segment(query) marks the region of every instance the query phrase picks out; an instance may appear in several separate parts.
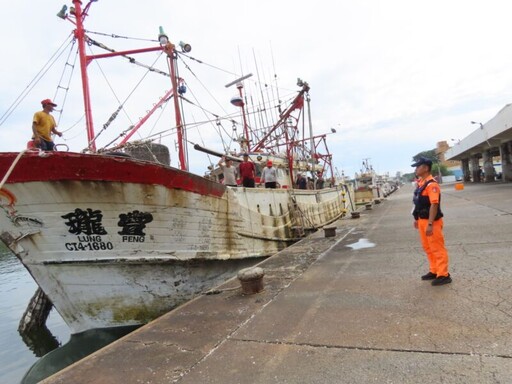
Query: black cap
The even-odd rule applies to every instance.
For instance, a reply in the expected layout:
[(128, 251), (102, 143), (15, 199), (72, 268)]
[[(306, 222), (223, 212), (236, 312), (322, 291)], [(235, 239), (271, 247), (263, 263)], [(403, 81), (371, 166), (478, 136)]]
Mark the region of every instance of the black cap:
[(429, 159), (424, 157), (419, 157), (417, 161), (410, 166), (415, 167), (417, 167), (421, 165), (427, 165), (431, 167), (432, 165), (432, 160)]

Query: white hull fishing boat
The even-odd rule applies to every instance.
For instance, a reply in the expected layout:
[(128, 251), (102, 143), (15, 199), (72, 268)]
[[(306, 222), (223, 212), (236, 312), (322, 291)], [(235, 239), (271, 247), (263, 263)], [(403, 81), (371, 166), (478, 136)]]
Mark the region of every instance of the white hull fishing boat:
[[(259, 166), (271, 158), (278, 170), (280, 189), (228, 187), (219, 182), (219, 169), (214, 169), (205, 177), (188, 172), (186, 161), (186, 125), (182, 122), (179, 101), (183, 96), (176, 66), (179, 53), (162, 32), (160, 45), (151, 48), (94, 55), (86, 55), (85, 44), (89, 42), (83, 24), (93, 0), (83, 8), (80, 0), (74, 0), (71, 15), (61, 12), (60, 16), (73, 22), (81, 66), (88, 146), (86, 153), (31, 150), (0, 154), (0, 238), (19, 258), (75, 334), (88, 329), (142, 324), (232, 276), (239, 269), (254, 263), (257, 258), (271, 255), (299, 239), (307, 229), (317, 229), (338, 219), (347, 212), (345, 196), (349, 189), (329, 179), (327, 188), (304, 190), (294, 189), (296, 173), (332, 172), (331, 154), (318, 152), (318, 143), (325, 140), (325, 135), (300, 139), (296, 134), (299, 120), (292, 115), (302, 111), (309, 87), (304, 83), (288, 109), (281, 114), (279, 121), (258, 137), (251, 136), (242, 102), (245, 135), (239, 152), (220, 153), (239, 161), (242, 150)], [(125, 134), (113, 147), (100, 151), (96, 149), (86, 65), (95, 59), (156, 51), (164, 52), (169, 63), (172, 90), (160, 102), (173, 100), (179, 153), (179, 168), (173, 167), (164, 159), (152, 153), (151, 149), (162, 149), (163, 145), (143, 144), (143, 155), (127, 142), (132, 133)], [(298, 152), (310, 143), (307, 156)], [(197, 148), (210, 153), (214, 151)]]

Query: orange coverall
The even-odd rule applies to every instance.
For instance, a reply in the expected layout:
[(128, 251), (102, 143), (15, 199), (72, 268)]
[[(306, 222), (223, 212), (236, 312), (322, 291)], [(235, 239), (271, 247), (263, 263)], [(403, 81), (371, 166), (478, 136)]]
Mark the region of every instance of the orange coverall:
[[(429, 219), (417, 219), (418, 229), (423, 247), (427, 255), (429, 263), (430, 272), (437, 275), (437, 277), (447, 276), (449, 275), (448, 266), (449, 257), (445, 246), (444, 236), (442, 231), (443, 227), (443, 218), (433, 221), (432, 231), (432, 235), (428, 236), (426, 233)], [(440, 188), (438, 183), (432, 182), (421, 193), (422, 196), (428, 196), (431, 204), (439, 204), (440, 194)], [(431, 175), (418, 183), (420, 187), (433, 178)]]

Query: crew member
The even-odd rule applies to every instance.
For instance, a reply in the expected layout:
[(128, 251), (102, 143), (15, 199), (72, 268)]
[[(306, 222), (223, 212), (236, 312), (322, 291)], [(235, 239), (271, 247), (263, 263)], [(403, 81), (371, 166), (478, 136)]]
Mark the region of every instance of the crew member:
[(274, 167), (273, 169), (273, 164), (271, 160), (267, 160), (267, 167), (264, 168), (261, 175), (261, 182), (265, 184), (265, 188), (269, 188), (273, 189), (277, 188), (277, 171)]
[(302, 174), (298, 173), (297, 176), (297, 180), (296, 182), (298, 189), (303, 189), (303, 190), (307, 189), (307, 180)]
[(46, 151), (54, 151), (55, 145), (51, 136), (51, 132), (61, 137), (62, 133), (56, 129), (57, 125), (54, 118), (51, 114), (57, 105), (49, 99), (46, 99), (41, 102), (43, 110), (35, 113), (33, 117), (32, 132), (33, 130), (33, 140), (35, 147), (39, 148)]
[(237, 180), (237, 169), (231, 164), (233, 163), (231, 159), (224, 156), (220, 159), (220, 160), (218, 164), (222, 170), (224, 178), (224, 185), (233, 187), (237, 187), (236, 178)]
[(243, 156), (243, 162), (239, 166), (239, 174), (242, 181), (242, 185), (245, 187), (254, 188), (255, 186), (255, 165), (249, 160), (249, 156), (246, 152)]
[(448, 271), (448, 263), (449, 259), (445, 244), (443, 232), (443, 214), (440, 207), (441, 197), (440, 187), (431, 174), (432, 160), (421, 157), (411, 166), (416, 167), (415, 175), (419, 178), (418, 185), (415, 191), (413, 200), (414, 204), (413, 216), (415, 217), (414, 226), (419, 232), (422, 245), (426, 253), (429, 263), (429, 272), (421, 277), (424, 280), (432, 280), (432, 285), (436, 286), (451, 283), (452, 280)]

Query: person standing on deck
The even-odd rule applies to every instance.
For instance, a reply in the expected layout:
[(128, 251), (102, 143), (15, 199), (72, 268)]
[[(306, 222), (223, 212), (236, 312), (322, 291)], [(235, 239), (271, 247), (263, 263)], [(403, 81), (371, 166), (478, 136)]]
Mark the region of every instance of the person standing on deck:
[(299, 190), (300, 189), (306, 190), (307, 188), (307, 180), (302, 174), (298, 173), (297, 175), (297, 179), (296, 183)]
[[(232, 165), (233, 161), (230, 159), (223, 156), (220, 160), (218, 164), (219, 166), (222, 170), (224, 177), (224, 185), (233, 187), (237, 187), (237, 181), (236, 183), (237, 175), (238, 173), (236, 168)], [(222, 164), (224, 163), (225, 165)]]
[(254, 188), (255, 186), (255, 165), (249, 160), (249, 156), (246, 152), (243, 156), (243, 162), (239, 166), (239, 174), (242, 181), (242, 185), (245, 187)]
[(56, 129), (57, 126), (55, 120), (51, 114), (57, 105), (49, 99), (46, 99), (41, 102), (43, 110), (35, 113), (33, 117), (32, 132), (33, 130), (33, 140), (35, 147), (39, 148), (46, 151), (53, 151), (55, 146), (51, 136), (51, 132), (61, 137), (62, 133)]
[(414, 204), (413, 215), (415, 220), (413, 225), (419, 232), (422, 245), (426, 253), (429, 263), (429, 272), (421, 277), (422, 280), (432, 280), (432, 285), (435, 286), (447, 284), (452, 282), (448, 269), (448, 254), (445, 246), (445, 242), (443, 232), (443, 214), (440, 207), (441, 195), (440, 187), (431, 174), (432, 160), (421, 157), (411, 166), (416, 167), (415, 175), (419, 178), (418, 185), (415, 191), (413, 200)]
[(271, 160), (267, 160), (267, 167), (263, 169), (261, 177), (261, 183), (264, 183), (265, 187), (265, 188), (269, 188), (273, 189), (277, 188), (277, 170), (272, 166), (273, 164)]

